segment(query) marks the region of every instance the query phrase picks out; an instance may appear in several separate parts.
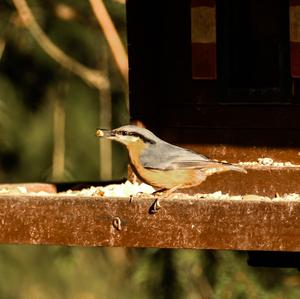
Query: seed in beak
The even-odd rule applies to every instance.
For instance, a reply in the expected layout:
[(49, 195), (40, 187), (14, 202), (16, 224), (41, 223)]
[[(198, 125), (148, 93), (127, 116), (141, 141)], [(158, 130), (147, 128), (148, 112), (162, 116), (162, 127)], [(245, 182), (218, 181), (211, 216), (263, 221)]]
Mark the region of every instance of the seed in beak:
[(96, 132), (96, 136), (99, 137), (103, 137), (104, 136), (104, 132), (102, 130), (98, 129)]

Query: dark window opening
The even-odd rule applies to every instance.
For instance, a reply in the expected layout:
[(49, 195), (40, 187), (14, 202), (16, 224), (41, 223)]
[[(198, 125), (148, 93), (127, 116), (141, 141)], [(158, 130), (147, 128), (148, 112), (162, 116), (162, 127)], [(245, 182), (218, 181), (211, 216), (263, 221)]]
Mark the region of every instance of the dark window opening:
[(291, 93), (291, 88), (289, 54), (289, 5), (288, 1), (275, 0), (247, 0), (243, 1), (237, 0), (229, 0), (227, 1), (217, 1), (217, 39), (218, 61), (218, 80), (220, 84), (221, 95), (222, 101), (226, 102), (243, 103), (259, 103), (272, 102), (285, 103), (289, 101)]

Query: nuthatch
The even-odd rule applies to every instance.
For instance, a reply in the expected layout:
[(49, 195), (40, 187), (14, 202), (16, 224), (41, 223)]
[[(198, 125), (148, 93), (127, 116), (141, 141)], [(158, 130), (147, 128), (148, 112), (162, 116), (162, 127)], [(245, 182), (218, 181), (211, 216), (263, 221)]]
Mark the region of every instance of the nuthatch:
[(167, 195), (173, 192), (177, 189), (187, 188), (199, 185), (209, 176), (215, 173), (225, 172), (231, 170), (246, 173), (246, 170), (241, 167), (227, 163), (220, 162), (211, 160), (205, 156), (184, 148), (173, 145), (162, 140), (146, 129), (131, 125), (127, 125), (113, 130), (107, 130), (97, 129), (96, 136), (106, 138), (117, 141), (125, 145), (129, 153), (130, 163), (135, 174), (140, 180), (158, 189), (167, 190)]

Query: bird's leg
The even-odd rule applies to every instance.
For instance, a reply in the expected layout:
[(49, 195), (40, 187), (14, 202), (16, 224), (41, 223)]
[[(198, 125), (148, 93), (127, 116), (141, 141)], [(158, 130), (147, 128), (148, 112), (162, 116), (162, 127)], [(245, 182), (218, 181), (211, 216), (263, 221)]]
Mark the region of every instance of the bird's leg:
[(150, 207), (149, 212), (150, 214), (154, 214), (158, 212), (161, 207), (159, 201), (158, 197), (157, 199), (156, 197), (153, 203)]
[[(161, 208), (158, 197), (156, 197), (154, 201), (150, 207), (149, 212), (150, 214), (154, 214), (157, 213), (160, 208)], [(158, 193), (162, 193), (166, 191), (166, 189), (164, 188), (160, 188), (162, 189), (159, 189), (153, 192), (152, 195), (157, 195)]]
[[(158, 190), (151, 194), (155, 194), (159, 192), (163, 192), (162, 193), (161, 197), (163, 198), (167, 198), (174, 192), (182, 186), (180, 185), (176, 185), (178, 186), (175, 186), (170, 189), (162, 189)], [(158, 211), (161, 207), (158, 196), (157, 198), (156, 196), (155, 200), (151, 206), (149, 210), (150, 215), (151, 214), (154, 214), (158, 212)]]
[(170, 189), (165, 190), (162, 195), (163, 195), (163, 198), (167, 198), (178, 189), (181, 188), (181, 185), (176, 185), (178, 186), (175, 186)]
[(169, 189), (162, 188), (160, 189), (159, 189), (153, 192), (152, 195), (155, 195), (159, 193), (162, 193), (168, 190)]

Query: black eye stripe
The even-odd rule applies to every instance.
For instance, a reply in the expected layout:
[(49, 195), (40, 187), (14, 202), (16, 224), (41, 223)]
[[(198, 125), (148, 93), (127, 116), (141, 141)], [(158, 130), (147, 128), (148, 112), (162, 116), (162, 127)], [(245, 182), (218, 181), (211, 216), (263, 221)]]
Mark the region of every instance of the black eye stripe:
[(120, 131), (117, 131), (118, 134), (125, 136), (132, 136), (141, 137), (141, 135), (135, 132)]
[(122, 135), (127, 135), (129, 134), (125, 131), (116, 131), (117, 134)]
[(152, 140), (148, 138), (137, 132), (131, 132), (120, 130), (121, 131), (116, 131), (117, 134), (124, 136), (131, 136), (138, 137), (144, 141), (144, 142), (148, 143), (155, 144), (155, 141)]

